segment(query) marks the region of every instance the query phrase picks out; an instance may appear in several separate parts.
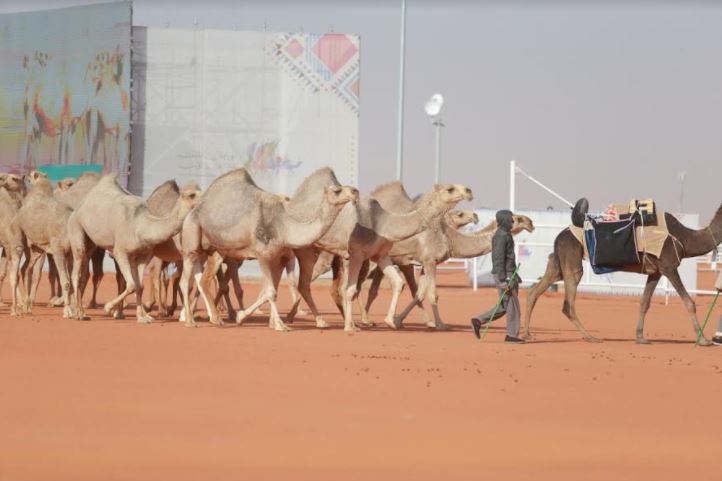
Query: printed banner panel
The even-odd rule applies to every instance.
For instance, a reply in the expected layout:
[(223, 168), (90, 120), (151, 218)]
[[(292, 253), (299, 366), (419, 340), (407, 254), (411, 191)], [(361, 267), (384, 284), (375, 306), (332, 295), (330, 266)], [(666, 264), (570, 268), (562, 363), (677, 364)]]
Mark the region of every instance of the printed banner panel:
[(20, 173), (46, 165), (101, 164), (104, 172), (120, 172), (122, 182), (127, 179), (130, 136), (130, 58), (131, 6), (130, 1), (27, 13), (0, 15), (0, 140), (0, 169)]
[(217, 176), (239, 167), (246, 167), (260, 186), (272, 192), (291, 194), (304, 177), (321, 166), (332, 166), (342, 183), (357, 184), (359, 111), (359, 37), (342, 34), (323, 35), (209, 30), (160, 29), (136, 27), (134, 31), (133, 161), (129, 190), (145, 197), (160, 183), (174, 177), (180, 184), (193, 180), (205, 187)]

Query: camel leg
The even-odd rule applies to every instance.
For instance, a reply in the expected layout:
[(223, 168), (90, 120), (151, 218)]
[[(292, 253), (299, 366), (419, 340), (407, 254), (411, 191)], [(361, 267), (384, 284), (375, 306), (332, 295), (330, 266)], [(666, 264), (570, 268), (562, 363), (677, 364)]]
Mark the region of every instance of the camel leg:
[[(118, 270), (125, 280), (125, 287), (119, 295), (104, 305), (104, 309), (105, 313), (111, 315), (117, 319), (116, 311), (123, 308), (123, 301), (127, 295), (136, 292), (136, 283), (135, 279), (137, 276), (137, 265), (125, 252), (114, 250), (113, 255)], [(143, 322), (139, 317), (137, 322)]]
[[(343, 270), (348, 271), (348, 278), (343, 282), (345, 293), (343, 309), (344, 317), (344, 330), (347, 332), (355, 332), (357, 329), (353, 320), (353, 300), (357, 290), (357, 281), (364, 259), (357, 256), (352, 256), (348, 263), (348, 268)], [(393, 319), (391, 322), (393, 326)], [(388, 322), (388, 317), (386, 321)]]
[(234, 270), (231, 275), (231, 279), (234, 291), (235, 296), (240, 309), (244, 309), (243, 296), (244, 294), (240, 280), (239, 270), (244, 260), (235, 261)]
[(72, 317), (72, 312), (70, 300), (70, 284), (69, 280), (66, 255), (59, 249), (53, 250), (53, 258), (55, 262), (59, 279), (64, 306), (63, 311), (63, 317), (68, 318)]
[(73, 263), (71, 280), (72, 284), (73, 298), (72, 302), (73, 306), (73, 317), (79, 320), (85, 320), (90, 319), (84, 314), (83, 301), (83, 290), (81, 287), (83, 283), (82, 279), (83, 275), (83, 267), (87, 266), (88, 258), (86, 246), (79, 242), (73, 245), (72, 249), (73, 253)]
[(29, 286), (29, 292), (24, 304), (23, 309), (25, 313), (30, 314), (32, 313), (32, 307), (35, 301), (37, 290), (42, 274), (42, 269), (45, 261), (46, 255), (44, 251), (38, 251), (34, 252), (31, 248), (31, 252), (26, 274), (26, 290)]
[(184, 255), (182, 275), (180, 279), (179, 284), (183, 305), (183, 312), (178, 321), (183, 321), (187, 327), (192, 327), (196, 326), (193, 315), (194, 311), (195, 301), (192, 305), (189, 296), (189, 286), (191, 277), (195, 278), (197, 273), (202, 271), (202, 264), (197, 254), (194, 253), (189, 255)]
[[(431, 262), (424, 266), (425, 278), (425, 286), (423, 295), (429, 299), (434, 317), (434, 323), (426, 322), (426, 327), (432, 327), (438, 330), (450, 330), (449, 326), (443, 322), (440, 316), (438, 305), (438, 293), (436, 283), (436, 262)], [(423, 297), (420, 298), (417, 294), (417, 299), (423, 311)]]
[[(295, 271), (296, 261), (295, 256), (291, 256), (287, 262), (285, 266), (285, 270), (287, 275), (287, 279), (288, 287), (292, 302), (292, 304), (296, 304), (300, 299), (300, 295), (297, 282), (295, 275)], [(296, 313), (299, 315), (304, 316), (308, 314), (304, 309), (300, 308), (300, 303)]]
[[(694, 302), (684, 286), (676, 268), (669, 269), (666, 269), (662, 272), (669, 280), (683, 301), (693, 325), (694, 328), (695, 338), (699, 335), (701, 328), (698, 322), (696, 314), (696, 306)], [(697, 344), (701, 346), (711, 346), (713, 342), (706, 338), (703, 332)]]
[(345, 306), (344, 301), (345, 291), (347, 284), (347, 280), (348, 271), (346, 262), (342, 260), (338, 256), (334, 256), (331, 264), (332, 276), (332, 282), (330, 292), (332, 299), (339, 310), (342, 316), (344, 316), (344, 312)]
[(644, 336), (644, 321), (650, 306), (652, 296), (661, 277), (661, 273), (657, 273), (648, 275), (647, 279), (640, 303), (640, 310), (638, 322), (636, 330), (636, 342), (639, 344), (648, 344), (649, 342)]
[(554, 283), (562, 279), (559, 263), (555, 259), (556, 254), (552, 254), (549, 258), (546, 270), (539, 282), (530, 289), (527, 298), (525, 314), (524, 325), (521, 331), (521, 337), (524, 339), (530, 339), (530, 321), (533, 310), (539, 297)]
[[(301, 296), (311, 311), (316, 323), (316, 328), (326, 328), (330, 325), (321, 317), (313, 299), (310, 287), (313, 277), (314, 266), (318, 258), (318, 251), (311, 248), (301, 249), (296, 252), (299, 264), (299, 272), (298, 289)], [(297, 299), (293, 305), (287, 317), (288, 321), (292, 323), (301, 299)]]
[(99, 308), (100, 306), (97, 301), (97, 293), (104, 274), (103, 271), (103, 262), (105, 255), (105, 249), (97, 249), (91, 257), (93, 273), (92, 280), (92, 297), (89, 306), (91, 308)]
[[(383, 278), (383, 273), (377, 268), (370, 273), (371, 279), (371, 284), (369, 288), (366, 303), (365, 309), (367, 313), (371, 311), (370, 310), (371, 306), (377, 297), (380, 285)], [(374, 322), (369, 319), (367, 326), (374, 326)]]
[(18, 300), (23, 299), (27, 297), (22, 287), (22, 283), (18, 282), (19, 278), (20, 260), (23, 253), (23, 247), (17, 247), (19, 248), (10, 249), (9, 256), (9, 269), (11, 292), (12, 293), (10, 315), (13, 316), (19, 316), (20, 312)]
[(415, 307), (420, 307), (422, 311), (422, 319), (425, 325), (429, 327), (436, 327), (436, 323), (430, 319), (423, 306), (423, 301), (426, 295), (428, 278), (425, 273), (422, 273), (421, 279), (419, 284), (417, 284), (414, 272), (414, 268), (411, 264), (406, 266), (399, 266), (406, 282), (409, 286), (412, 297), (411, 301), (397, 318), (397, 323), (402, 323), (405, 319)]
[[(160, 296), (160, 280), (161, 264), (159, 258), (153, 258), (147, 267), (148, 269), (148, 277), (150, 284), (150, 301), (147, 303), (143, 302), (146, 311), (151, 312)], [(157, 285), (155, 284), (157, 279)]]
[(154, 320), (152, 316), (149, 315), (144, 306), (142, 300), (144, 288), (143, 281), (144, 279), (145, 269), (148, 263), (151, 258), (151, 254), (148, 254), (139, 258), (134, 258), (136, 270), (133, 272), (134, 276), (134, 281), (136, 285), (136, 312), (137, 322), (149, 324)]
[(58, 285), (58, 271), (54, 259), (54, 255), (47, 255), (48, 263), (48, 277), (50, 288), (50, 298), (48, 302), (47, 307), (54, 307), (56, 302), (61, 295), (61, 291), (57, 289)]
[(169, 283), (172, 287), (172, 293), (171, 304), (172, 305), (168, 306), (166, 315), (171, 318), (177, 308), (177, 299), (180, 293), (180, 281), (183, 269), (183, 265), (182, 261), (175, 262), (175, 270), (169, 279)]
[(368, 316), (368, 312), (365, 308), (365, 305), (362, 303), (360, 293), (361, 293), (364, 281), (367, 279), (369, 272), (370, 261), (366, 260), (363, 264), (358, 278), (356, 295), (355, 295), (359, 310), (361, 319), (361, 323), (366, 326), (370, 324), (370, 321)]
[[(118, 295), (125, 291), (127, 286), (127, 282), (116, 259), (114, 260), (115, 270), (115, 275)], [(124, 313), (124, 303), (125, 305), (124, 298), (120, 302), (119, 306), (114, 312), (114, 318), (120, 320), (125, 318)]]
[[(6, 253), (6, 249), (3, 248), (2, 254), (0, 257), (0, 290), (1, 292), (2, 285), (7, 274), (8, 268), (8, 259)], [(0, 293), (0, 306), (4, 306), (6, 305), (2, 298)]]
[(389, 258), (385, 256), (381, 258), (377, 261), (378, 266), (389, 280), (391, 284), (392, 296), (387, 315), (384, 321), (387, 325), (393, 329), (397, 329), (404, 326), (395, 320), (396, 309), (401, 291), (402, 293), (404, 282)]
[[(225, 302), (229, 322), (235, 320), (235, 314), (230, 297), (230, 289), (229, 289), (234, 268), (236, 264), (234, 261), (226, 261), (226, 267), (225, 272), (222, 268), (223, 259), (221, 258), (220, 263), (214, 267), (214, 276), (216, 276), (218, 284), (218, 289), (213, 303), (216, 305), (216, 311), (222, 297)], [(209, 290), (211, 281), (210, 278), (206, 286)], [(204, 274), (208, 271), (208, 263)]]
[(591, 342), (601, 342), (601, 340), (593, 336), (588, 332), (579, 319), (576, 313), (575, 304), (577, 288), (582, 276), (582, 272), (580, 271), (572, 276), (565, 273), (564, 277), (565, 289), (565, 299), (562, 311), (578, 329), (582, 334), (586, 341)]
[(283, 266), (277, 260), (264, 258), (259, 258), (258, 260), (264, 279), (264, 285), (263, 292), (254, 303), (247, 310), (238, 311), (237, 318), (237, 323), (241, 323), (247, 317), (253, 314), (258, 307), (265, 302), (269, 302), (271, 311), (270, 315), (275, 330), (280, 331), (287, 331), (291, 329), (281, 320), (276, 303), (277, 290), (283, 270)]
[[(195, 274), (196, 285), (202, 297), (209, 315), (209, 322), (215, 325), (222, 326), (223, 322), (218, 312), (216, 303), (209, 296), (211, 284), (223, 262), (222, 256), (216, 252), (208, 258), (204, 270)], [(221, 288), (219, 284), (219, 293)]]

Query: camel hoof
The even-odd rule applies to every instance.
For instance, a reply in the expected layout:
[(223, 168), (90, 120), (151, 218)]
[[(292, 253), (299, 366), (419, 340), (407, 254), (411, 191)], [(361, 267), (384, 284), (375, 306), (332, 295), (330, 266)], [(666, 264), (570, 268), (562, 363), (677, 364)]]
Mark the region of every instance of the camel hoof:
[(291, 328), (282, 322), (279, 322), (274, 328), (274, 330), (280, 332), (288, 332), (292, 330)]
[(88, 308), (95, 309), (99, 308), (101, 306), (95, 301), (91, 301), (88, 306)]
[(592, 343), (601, 343), (602, 341), (603, 340), (593, 336), (589, 336), (585, 338), (586, 341)]
[(193, 328), (197, 327), (197, 324), (192, 320), (188, 321), (183, 321), (184, 327)]
[(246, 311), (244, 310), (239, 310), (236, 314), (235, 321), (237, 325), (241, 325), (246, 317), (247, 317)]
[(125, 318), (125, 316), (122, 310), (118, 309), (115, 309), (113, 313), (113, 318), (117, 320), (124, 320)]
[(646, 338), (642, 337), (638, 337), (636, 340), (636, 343), (639, 344), (643, 345), (652, 344)]
[(696, 344), (696, 345), (704, 347), (712, 346), (713, 344), (714, 343), (710, 340), (706, 338), (701, 338)]
[(306, 316), (310, 314), (306, 311), (302, 309), (298, 309), (296, 313), (297, 315), (302, 316)]
[(224, 323), (222, 319), (209, 319), (210, 324), (220, 327), (224, 327)]
[(452, 328), (448, 325), (444, 323), (437, 323), (439, 324), (434, 324), (433, 327), (438, 331), (450, 331), (451, 329)]
[(346, 326), (344, 327), (344, 331), (350, 334), (355, 334), (355, 333), (360, 331), (360, 329), (354, 325), (350, 325), (352, 326)]
[(375, 323), (369, 319), (367, 318), (361, 320), (361, 324), (365, 327), (374, 327), (375, 325)]
[(325, 329), (330, 327), (330, 326), (326, 321), (319, 317), (319, 318), (316, 319), (316, 327), (320, 329)]
[(150, 324), (152, 323), (154, 319), (150, 316), (142, 316), (144, 317), (140, 317), (137, 319), (137, 323), (142, 324)]

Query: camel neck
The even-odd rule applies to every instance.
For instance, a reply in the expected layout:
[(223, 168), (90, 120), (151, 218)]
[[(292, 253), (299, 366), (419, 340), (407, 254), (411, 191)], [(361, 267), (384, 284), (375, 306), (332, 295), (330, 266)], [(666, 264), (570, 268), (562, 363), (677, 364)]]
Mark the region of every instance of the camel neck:
[[(681, 242), (684, 247), (684, 256), (688, 258), (700, 256), (708, 253), (716, 248), (722, 240), (722, 205), (716, 213), (709, 225), (702, 229), (696, 230), (690, 229), (684, 226), (671, 216), (667, 218), (668, 225), (670, 225), (670, 233), (676, 237)], [(670, 218), (675, 220), (670, 221)]]
[(284, 209), (285, 214), (281, 223), (283, 227), (284, 237), (284, 244), (291, 248), (300, 248), (312, 244), (324, 235), (332, 225), (345, 204), (332, 205), (325, 198), (321, 204), (318, 215), (314, 218), (309, 220), (298, 220)]
[(451, 257), (468, 258), (477, 257), (489, 253), (492, 247), (491, 240), (495, 231), (490, 231), (483, 229), (472, 234), (467, 234), (448, 228), (446, 233), (450, 243), (451, 249)]
[(137, 226), (137, 234), (140, 239), (151, 245), (157, 245), (169, 239), (180, 231), (186, 214), (188, 209), (179, 201), (174, 206), (170, 213), (164, 216), (156, 216), (150, 213), (146, 206), (141, 216)]

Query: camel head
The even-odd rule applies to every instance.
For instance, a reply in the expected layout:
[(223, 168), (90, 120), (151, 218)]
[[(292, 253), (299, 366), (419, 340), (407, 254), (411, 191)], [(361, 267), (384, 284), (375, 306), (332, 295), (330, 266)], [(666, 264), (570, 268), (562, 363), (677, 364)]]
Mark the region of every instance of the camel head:
[(196, 182), (189, 182), (189, 183), (180, 188), (180, 195), (177, 202), (181, 204), (183, 208), (181, 210), (184, 217), (191, 209), (197, 205), (201, 197), (202, 191)]
[(453, 210), (445, 214), (445, 221), (446, 225), (454, 229), (458, 229), (469, 224), (475, 224), (479, 222), (478, 216), (475, 212), (471, 211), (467, 211)]
[(515, 214), (513, 217), (513, 225), (511, 231), (513, 235), (515, 235), (525, 230), (530, 233), (534, 232), (535, 228), (532, 220), (528, 217), (523, 215), (519, 215)]
[(471, 189), (461, 184), (435, 184), (433, 190), (434, 197), (442, 204), (452, 206), (462, 201), (469, 201), (473, 200), (473, 195)]
[(75, 179), (71, 178), (67, 178), (57, 182), (57, 190), (60, 192), (64, 192), (66, 191), (76, 183)]
[(288, 204), (290, 201), (291, 200), (289, 196), (280, 194), (277, 194), (278, 199), (279, 199), (284, 206), (288, 205)]
[(42, 180), (48, 181), (48, 177), (47, 174), (37, 171), (33, 170), (26, 175), (26, 178), (30, 184), (34, 186), (35, 185)]
[(349, 202), (357, 203), (359, 196), (359, 191), (355, 188), (350, 186), (332, 185), (328, 185), (324, 187), (325, 199), (330, 206), (342, 206)]
[(4, 187), (8, 192), (23, 192), (24, 183), (23, 178), (19, 175), (7, 173), (0, 173), (0, 187)]

